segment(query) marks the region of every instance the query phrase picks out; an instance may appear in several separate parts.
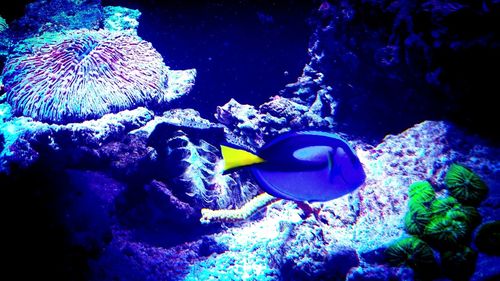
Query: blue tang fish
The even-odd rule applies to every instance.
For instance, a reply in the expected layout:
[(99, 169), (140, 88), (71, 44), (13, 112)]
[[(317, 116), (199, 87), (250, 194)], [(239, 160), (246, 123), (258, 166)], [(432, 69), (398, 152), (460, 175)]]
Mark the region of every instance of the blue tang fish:
[(246, 150), (232, 145), (221, 145), (221, 150), (224, 161), (224, 172), (243, 167), (249, 167), (253, 175), (263, 190), (272, 195), (281, 198), (299, 201), (328, 201), (342, 196), (351, 192), (364, 183), (366, 176), (361, 163), (354, 151), (346, 142), (336, 134), (318, 131), (301, 131), (286, 133), (281, 135), (267, 143), (255, 153)]

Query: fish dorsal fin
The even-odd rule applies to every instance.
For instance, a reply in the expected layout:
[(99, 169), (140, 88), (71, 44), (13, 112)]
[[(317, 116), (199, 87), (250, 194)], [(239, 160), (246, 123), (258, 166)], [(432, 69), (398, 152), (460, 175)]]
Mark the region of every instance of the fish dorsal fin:
[(231, 147), (226, 145), (221, 145), (221, 152), (223, 157), (224, 163), (224, 172), (234, 169), (255, 164), (264, 162), (265, 160), (255, 154), (240, 148)]

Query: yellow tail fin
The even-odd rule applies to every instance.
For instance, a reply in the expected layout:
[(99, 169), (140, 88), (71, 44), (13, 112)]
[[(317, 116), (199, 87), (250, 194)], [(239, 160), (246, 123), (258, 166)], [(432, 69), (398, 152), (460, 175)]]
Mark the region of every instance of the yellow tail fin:
[(224, 161), (224, 172), (233, 169), (237, 168), (251, 165), (264, 162), (265, 160), (258, 156), (252, 153), (245, 150), (231, 147), (225, 145), (221, 145), (221, 151)]

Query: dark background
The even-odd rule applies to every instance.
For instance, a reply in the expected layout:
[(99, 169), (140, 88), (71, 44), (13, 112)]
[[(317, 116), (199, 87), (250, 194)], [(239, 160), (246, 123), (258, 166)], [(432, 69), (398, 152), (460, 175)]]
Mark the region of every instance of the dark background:
[[(270, 96), (275, 95), (288, 83), (295, 82), (308, 60), (307, 49), (311, 30), (306, 21), (312, 7), (312, 1), (284, 1), (280, 4), (276, 1), (184, 1), (180, 0), (168, 1), (146, 1), (104, 0), (102, 5), (121, 6), (140, 10), (141, 14), (138, 35), (151, 43), (163, 56), (166, 64), (173, 69), (182, 69), (197, 68), (197, 75), (195, 87), (188, 97), (204, 117), (212, 119), (216, 106), (224, 104), (234, 97), (238, 102), (258, 105), (268, 100)], [(189, 101), (183, 106), (190, 107)]]

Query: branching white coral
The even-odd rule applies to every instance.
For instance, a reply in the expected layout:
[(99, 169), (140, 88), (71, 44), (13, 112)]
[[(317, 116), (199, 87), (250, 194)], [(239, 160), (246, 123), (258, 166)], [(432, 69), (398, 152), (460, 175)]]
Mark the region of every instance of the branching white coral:
[(238, 209), (230, 209), (232, 210), (224, 209), (219, 210), (203, 209), (201, 211), (202, 217), (200, 218), (200, 222), (205, 224), (215, 222), (234, 222), (246, 219), (259, 210), (268, 205), (280, 199), (266, 193), (262, 193), (254, 198)]

